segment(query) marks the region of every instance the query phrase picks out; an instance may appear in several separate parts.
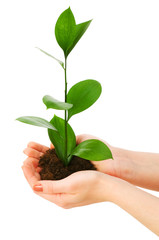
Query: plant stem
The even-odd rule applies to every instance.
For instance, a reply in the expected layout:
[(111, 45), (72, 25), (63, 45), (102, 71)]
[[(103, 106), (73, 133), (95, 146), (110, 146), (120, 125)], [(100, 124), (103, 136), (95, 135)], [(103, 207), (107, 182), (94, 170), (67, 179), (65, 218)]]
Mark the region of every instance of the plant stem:
[[(65, 165), (67, 165), (67, 139), (68, 141), (67, 136), (67, 128), (68, 116), (68, 112), (69, 111), (65, 110)], [(65, 76), (65, 101), (67, 104), (67, 57), (65, 57), (65, 70), (64, 68)]]

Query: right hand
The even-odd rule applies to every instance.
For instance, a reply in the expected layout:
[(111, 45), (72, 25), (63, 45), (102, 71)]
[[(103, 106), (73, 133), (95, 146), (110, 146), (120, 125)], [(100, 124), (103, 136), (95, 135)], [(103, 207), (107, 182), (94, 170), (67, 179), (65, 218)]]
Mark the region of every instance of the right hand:
[(92, 161), (95, 166), (96, 166), (97, 170), (106, 174), (108, 174), (122, 179), (128, 181), (132, 183), (132, 180), (134, 172), (135, 167), (133, 162), (125, 155), (127, 154), (122, 154), (125, 152), (119, 151), (121, 150), (110, 145), (105, 141), (94, 136), (86, 134), (81, 134), (83, 135), (78, 135), (76, 138), (77, 145), (84, 141), (88, 140), (89, 139), (97, 139), (104, 142), (107, 145), (111, 151), (113, 156), (113, 160), (111, 159), (100, 161)]

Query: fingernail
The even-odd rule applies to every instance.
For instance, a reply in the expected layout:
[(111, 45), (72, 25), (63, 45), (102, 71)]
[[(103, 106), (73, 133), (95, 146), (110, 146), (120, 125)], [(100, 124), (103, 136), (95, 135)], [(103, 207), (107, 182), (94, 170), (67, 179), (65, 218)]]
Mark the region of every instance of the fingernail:
[(33, 190), (35, 191), (42, 192), (43, 190), (43, 188), (41, 184), (37, 184), (33, 186)]

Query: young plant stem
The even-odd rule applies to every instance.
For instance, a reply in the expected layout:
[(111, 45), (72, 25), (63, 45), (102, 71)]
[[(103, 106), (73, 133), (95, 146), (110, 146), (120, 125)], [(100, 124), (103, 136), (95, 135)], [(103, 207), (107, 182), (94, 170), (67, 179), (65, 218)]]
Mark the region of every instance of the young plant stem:
[[(65, 163), (63, 164), (67, 165), (67, 139), (68, 141), (67, 136), (67, 128), (68, 116), (68, 112), (69, 111), (65, 110)], [(67, 104), (67, 58), (65, 55), (65, 66), (64, 70), (65, 74), (65, 101)]]

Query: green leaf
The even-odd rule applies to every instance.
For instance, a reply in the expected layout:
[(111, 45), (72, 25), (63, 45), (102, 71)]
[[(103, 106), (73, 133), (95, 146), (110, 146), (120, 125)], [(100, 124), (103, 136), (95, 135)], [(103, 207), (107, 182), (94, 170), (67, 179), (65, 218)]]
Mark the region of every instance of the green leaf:
[(32, 125), (46, 128), (51, 129), (55, 131), (57, 131), (55, 127), (51, 123), (46, 120), (42, 118), (31, 116), (25, 116), (23, 117), (18, 118), (15, 120), (17, 120), (24, 123)]
[(92, 20), (89, 20), (89, 21), (76, 25), (76, 31), (75, 29), (74, 40), (72, 37), (72, 41), (71, 43), (67, 50), (67, 55), (69, 55), (69, 54), (72, 50), (83, 35), (89, 26)]
[[(60, 118), (55, 115), (54, 116), (50, 122), (52, 124), (56, 127), (57, 131), (55, 131), (48, 129), (48, 132), (50, 140), (54, 146), (57, 154), (60, 159), (65, 163), (67, 160), (67, 165), (71, 159), (69, 158), (65, 159), (65, 121), (61, 118)], [(73, 130), (69, 124), (67, 122), (67, 140), (68, 140), (67, 144), (67, 148), (68, 158), (69, 156), (75, 147), (76, 145), (76, 139), (75, 134)]]
[(72, 50), (83, 35), (89, 26), (91, 22), (91, 20), (77, 25), (76, 24), (74, 16), (70, 8), (68, 8), (60, 15), (56, 23), (55, 28), (55, 33), (56, 39), (59, 45), (63, 50), (65, 55), (66, 58)]
[(70, 44), (72, 36), (73, 35), (74, 35), (76, 23), (75, 24), (75, 19), (72, 12), (70, 8), (68, 8), (60, 15), (56, 23), (55, 28), (55, 33), (56, 39), (59, 45), (63, 50), (66, 56), (67, 49)]
[(60, 60), (56, 58), (50, 54), (41, 49), (37, 47), (35, 47), (45, 54), (50, 57), (57, 61), (62, 67), (64, 70), (64, 63)]
[(47, 95), (43, 97), (43, 101), (47, 108), (48, 109), (50, 108), (60, 110), (67, 110), (73, 107), (73, 105), (68, 103), (62, 102), (59, 101), (48, 95)]
[(94, 80), (85, 80), (76, 84), (69, 90), (67, 98), (67, 102), (73, 104), (73, 106), (72, 108), (68, 110), (68, 117), (70, 120), (71, 116), (72, 116), (83, 111), (93, 105), (99, 97), (101, 93), (102, 89), (101, 85), (98, 81)]
[(74, 155), (83, 158), (87, 160), (95, 161), (99, 161), (109, 159), (113, 159), (112, 154), (109, 148), (102, 142), (98, 140), (94, 139), (89, 139), (91, 140), (87, 140), (81, 143), (75, 148), (71, 154), (72, 155)]

